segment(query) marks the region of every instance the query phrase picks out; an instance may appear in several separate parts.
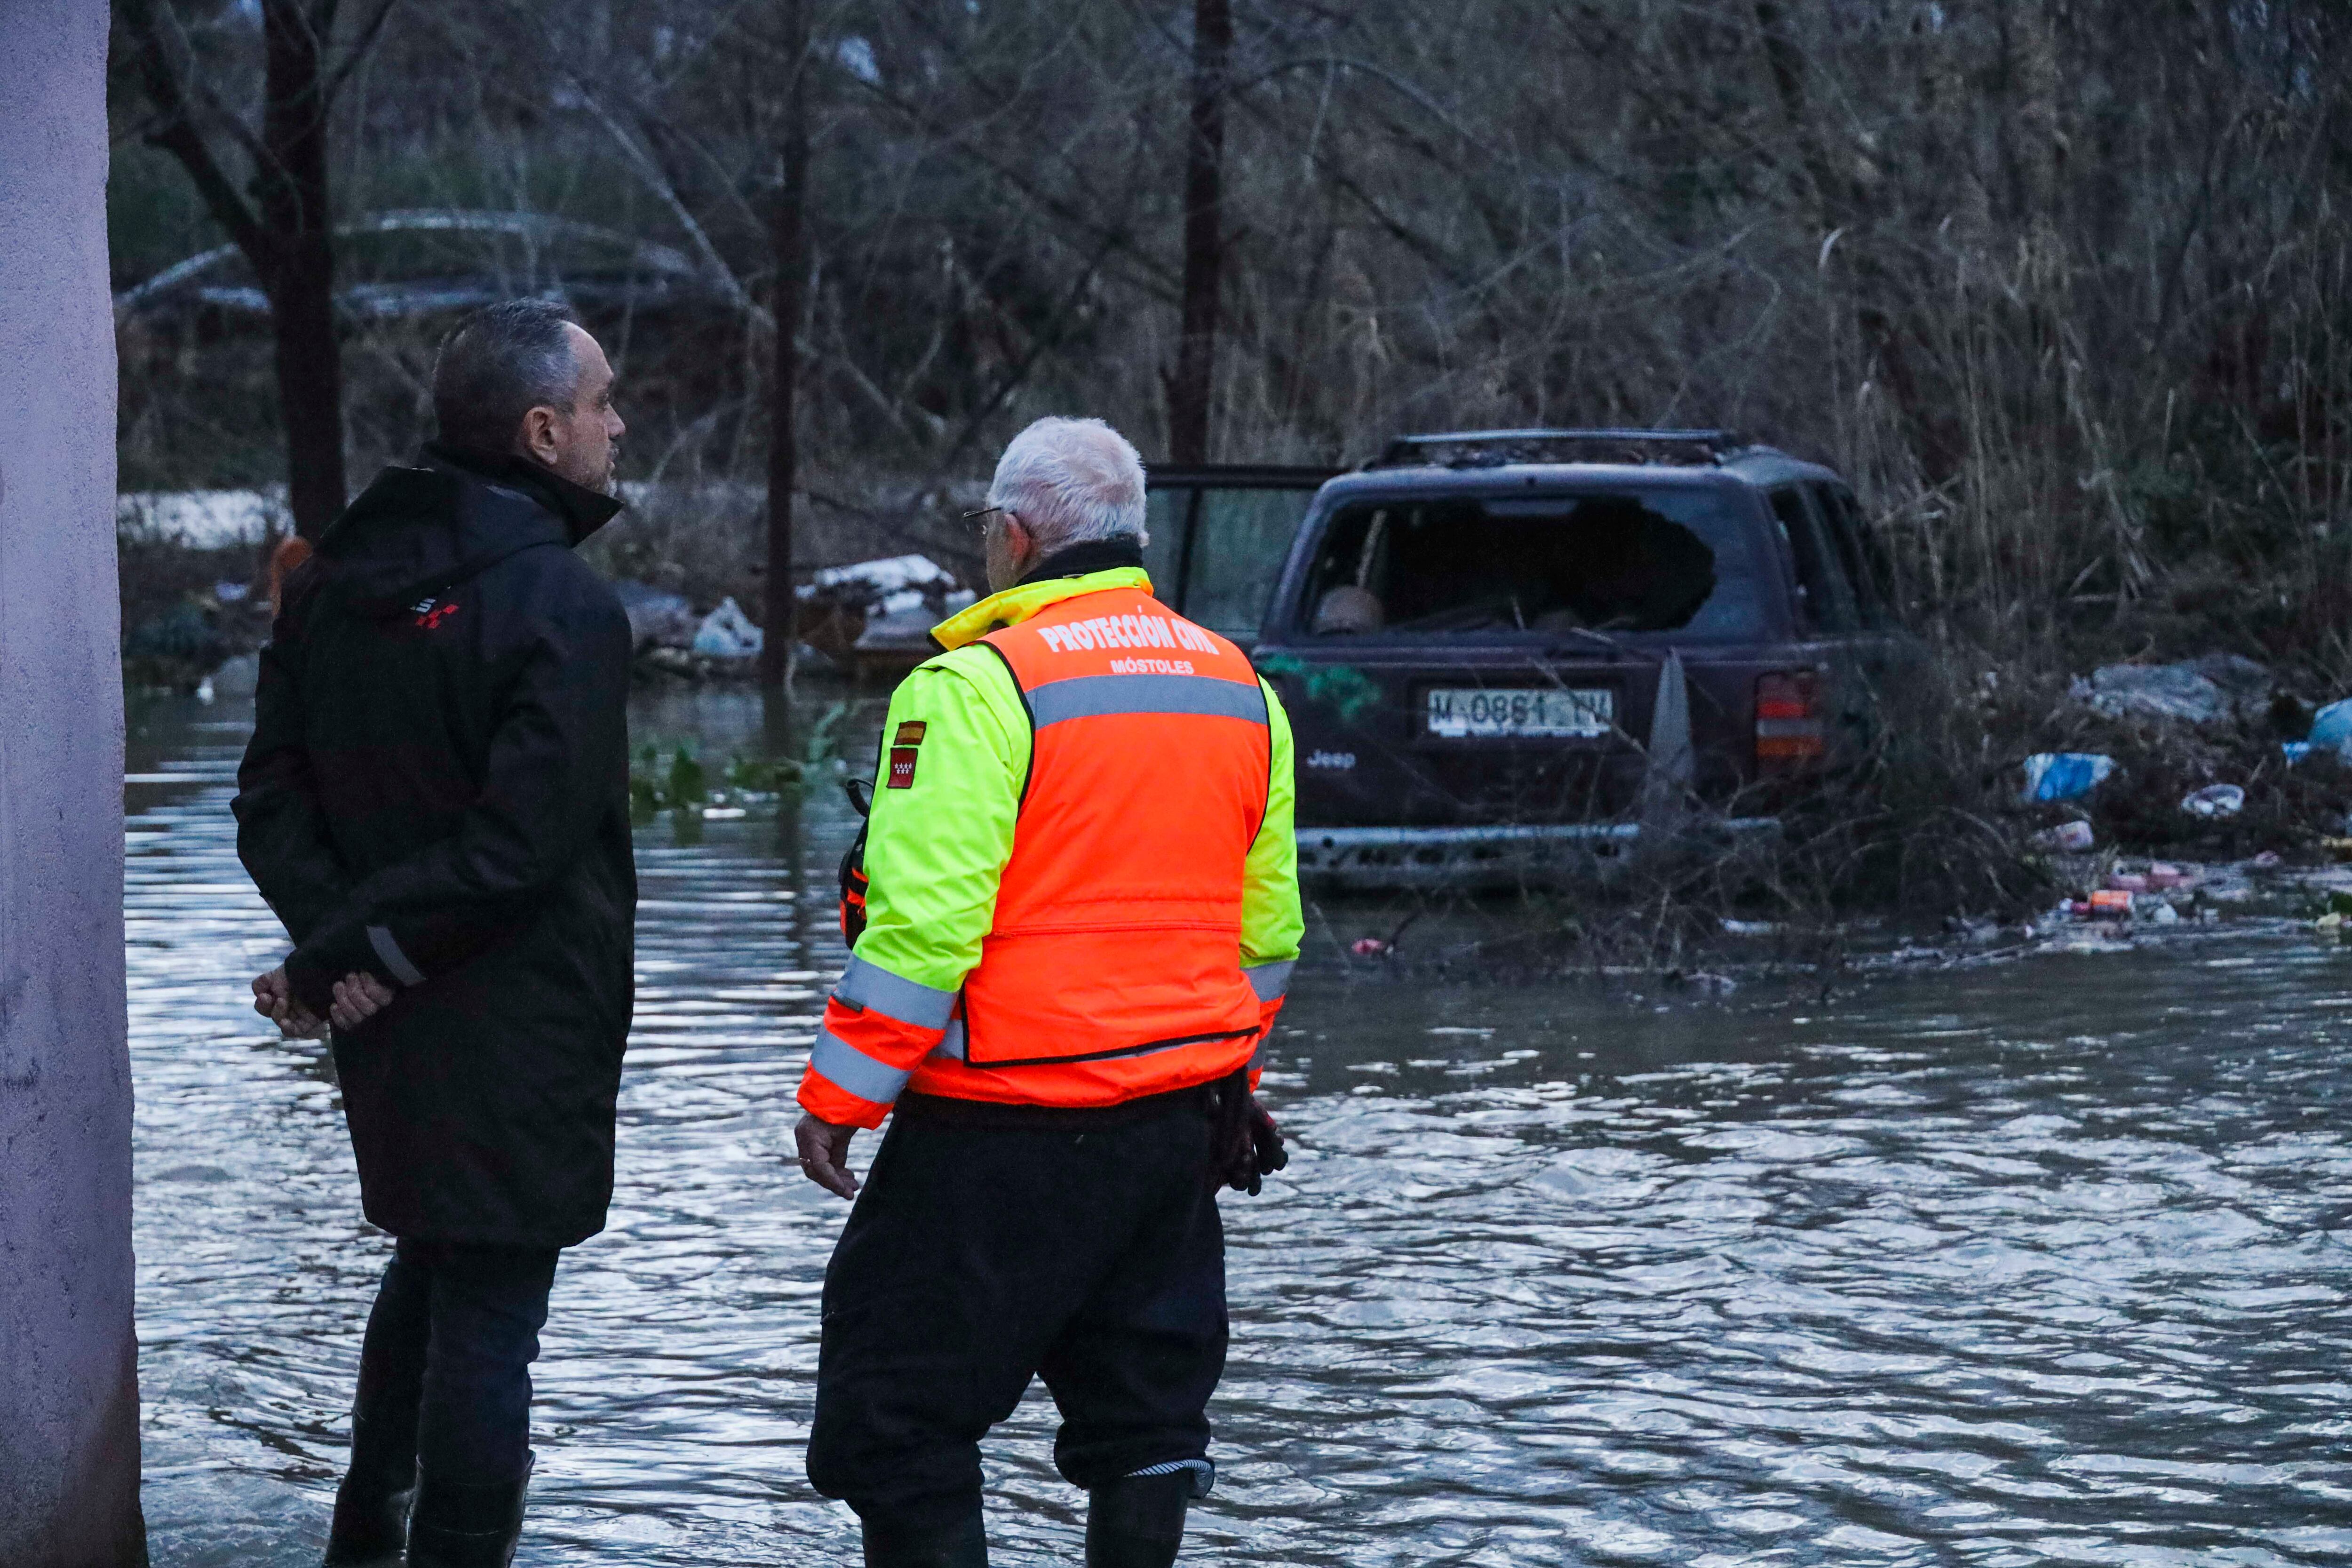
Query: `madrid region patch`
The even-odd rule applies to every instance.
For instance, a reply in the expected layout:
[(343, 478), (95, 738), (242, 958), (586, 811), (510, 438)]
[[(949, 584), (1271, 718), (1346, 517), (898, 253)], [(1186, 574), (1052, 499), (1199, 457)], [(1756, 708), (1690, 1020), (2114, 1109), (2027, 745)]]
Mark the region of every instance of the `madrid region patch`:
[(887, 787), (894, 789), (910, 788), (914, 783), (919, 746), (927, 730), (926, 722), (919, 721), (907, 721), (900, 723), (894, 735), (890, 752)]

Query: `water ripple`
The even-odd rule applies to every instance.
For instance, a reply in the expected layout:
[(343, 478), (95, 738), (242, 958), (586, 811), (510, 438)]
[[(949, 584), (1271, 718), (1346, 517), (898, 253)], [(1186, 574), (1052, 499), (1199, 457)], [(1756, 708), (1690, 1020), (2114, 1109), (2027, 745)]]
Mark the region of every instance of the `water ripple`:
[[(1323, 1564), (2314, 1563), (2352, 1560), (2347, 1215), (2352, 1213), (2347, 956), (2269, 938), (2168, 952), (2063, 958), (1885, 984), (1827, 1006), (1637, 1010), (1578, 989), (1362, 984), (1303, 971), (1268, 1079), (1297, 1157), (1263, 1198), (1227, 1200), (1236, 1342), (1217, 1405), (1221, 1487), (1198, 1513), (1189, 1559)], [(789, 1563), (856, 1559), (852, 1522), (801, 1480), (822, 1270), (844, 1211), (785, 1168), (795, 1080), (840, 952), (830, 893), (846, 813), (822, 797), (785, 822), (710, 822), (691, 844), (656, 827), (640, 843), (639, 1006), (623, 1097), (619, 1186), (608, 1231), (565, 1258), (540, 1371), (533, 1527), (519, 1563)], [(362, 1222), (331, 1068), (321, 1047), (279, 1042), (245, 1008), (244, 979), (281, 956), (279, 931), (236, 868), (226, 803), (239, 736), (220, 713), (163, 712), (134, 746), (126, 835), (149, 1517), (162, 1565), (313, 1562), (344, 1440), (360, 1326), (386, 1245)], [(1051, 1406), (1034, 1391), (989, 1456), (997, 1561), (1039, 1563), (1075, 1556), (1081, 1504), (1050, 1468)], [(705, 700), (695, 713), (640, 713), (640, 725), (751, 749), (767, 731), (756, 707)]]

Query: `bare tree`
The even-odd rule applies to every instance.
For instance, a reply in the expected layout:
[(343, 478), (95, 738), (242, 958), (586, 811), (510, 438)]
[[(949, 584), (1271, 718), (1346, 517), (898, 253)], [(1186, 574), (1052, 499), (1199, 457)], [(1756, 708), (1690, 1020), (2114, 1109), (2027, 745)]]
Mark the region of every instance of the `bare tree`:
[[(173, 0), (122, 0), (121, 11), (136, 43), (140, 73), (155, 116), (145, 135), (180, 162), (211, 213), (246, 258), (269, 302), (278, 388), (286, 444), (290, 508), (298, 532), (315, 538), (346, 502), (341, 344), (335, 317), (333, 228), (329, 185), (329, 121), (337, 93), (376, 42), (398, 0), (382, 0), (340, 52), (333, 43), (339, 0), (259, 0), (263, 67), (258, 131), (228, 107), (207, 78)], [(244, 190), (231, 176), (224, 140), (251, 166)]]
[[(2117, 615), (2152, 589), (2151, 552), (2225, 563), (2346, 560), (2341, 598), (2352, 601), (2352, 26), (2337, 0), (2150, 6), (2129, 0), (1751, 0), (1713, 7), (1635, 0), (1385, 0), (1233, 10), (1231, 0), (943, 5), (899, 0), (599, 0), (592, 27), (557, 0), (419, 1), (396, 46), (404, 92), (364, 103), (370, 134), (404, 137), (404, 167), (687, 259), (698, 279), (644, 288), (535, 253), (527, 276), (615, 316), (638, 429), (667, 471), (710, 475), (769, 502), (763, 520), (729, 523), (734, 593), (780, 620), (789, 555), (887, 543), (955, 553), (911, 497), (973, 474), (988, 444), (1038, 413), (1082, 408), (1165, 443), (1177, 459), (1347, 460), (1405, 428), (1492, 421), (1723, 422), (1846, 465), (1934, 598), (2029, 605), (2047, 628), (2096, 596)], [(237, 133), (187, 89), (181, 112), (234, 157)], [(213, 0), (121, 0), (160, 26)], [(203, 79), (166, 26), (167, 87)]]

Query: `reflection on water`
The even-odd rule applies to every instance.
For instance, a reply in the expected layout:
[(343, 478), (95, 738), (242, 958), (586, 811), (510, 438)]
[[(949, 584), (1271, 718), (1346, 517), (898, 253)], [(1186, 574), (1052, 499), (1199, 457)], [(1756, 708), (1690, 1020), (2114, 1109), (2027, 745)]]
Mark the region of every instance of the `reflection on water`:
[[(2352, 1109), (2351, 955), (2273, 937), (1908, 979), (1818, 1007), (1636, 1007), (1577, 988), (1411, 987), (1304, 972), (1281, 1035), (1271, 1090), (1297, 1156), (1264, 1198), (1227, 1197), (1236, 1347), (1218, 1405), (1220, 1491), (1198, 1511), (1190, 1560), (1329, 1564), (2310, 1563), (2352, 1560), (2347, 1456)], [(845, 1210), (787, 1169), (792, 1088), (840, 954), (832, 869), (852, 825), (835, 793), (819, 790), (797, 814), (640, 833), (639, 984), (611, 1228), (566, 1258), (540, 1366), (534, 1521), (519, 1563), (784, 1563), (856, 1561), (852, 1521), (801, 1480), (821, 1270)], [(314, 1563), (341, 1452), (362, 1314), (388, 1244), (365, 1228), (323, 1047), (279, 1042), (246, 1007), (245, 979), (281, 956), (283, 940), (236, 866), (226, 803), (244, 727), (235, 712), (165, 705), (134, 733), (127, 843), (148, 1507), (159, 1565)], [(1079, 1502), (1050, 1469), (1051, 1408), (1035, 1394), (990, 1455), (998, 1563), (1074, 1560)], [(808, 728), (730, 695), (639, 706), (638, 734), (701, 737), (703, 752), (800, 751)], [(843, 728), (871, 746), (872, 704)]]

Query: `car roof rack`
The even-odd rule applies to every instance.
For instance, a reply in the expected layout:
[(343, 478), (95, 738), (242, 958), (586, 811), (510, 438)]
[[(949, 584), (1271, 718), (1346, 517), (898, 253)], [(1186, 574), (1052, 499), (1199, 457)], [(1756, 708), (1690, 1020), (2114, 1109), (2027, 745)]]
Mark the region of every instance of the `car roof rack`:
[(1369, 469), (1407, 467), (1488, 468), (1515, 463), (1608, 463), (1612, 464), (1712, 466), (1750, 445), (1738, 433), (1727, 429), (1531, 428), (1414, 435), (1394, 437), (1380, 457), (1364, 466)]

